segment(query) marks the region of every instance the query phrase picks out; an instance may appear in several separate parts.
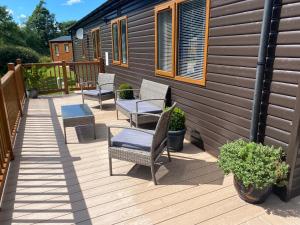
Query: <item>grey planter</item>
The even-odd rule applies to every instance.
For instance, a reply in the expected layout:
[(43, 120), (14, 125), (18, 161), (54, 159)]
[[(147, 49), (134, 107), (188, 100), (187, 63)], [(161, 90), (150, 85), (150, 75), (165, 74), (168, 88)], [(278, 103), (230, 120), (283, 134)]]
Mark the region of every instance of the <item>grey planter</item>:
[(249, 203), (254, 204), (260, 204), (264, 202), (268, 198), (271, 193), (272, 189), (272, 187), (271, 185), (266, 187), (262, 189), (257, 189), (252, 186), (247, 188), (235, 177), (234, 178), (234, 186), (240, 198)]
[(182, 151), (183, 147), (184, 137), (185, 137), (186, 129), (182, 129), (184, 130), (174, 131), (168, 131), (168, 148), (173, 151)]
[(38, 90), (34, 88), (30, 90), (25, 91), (27, 92), (26, 95), (27, 93), (27, 97), (35, 99), (38, 98)]

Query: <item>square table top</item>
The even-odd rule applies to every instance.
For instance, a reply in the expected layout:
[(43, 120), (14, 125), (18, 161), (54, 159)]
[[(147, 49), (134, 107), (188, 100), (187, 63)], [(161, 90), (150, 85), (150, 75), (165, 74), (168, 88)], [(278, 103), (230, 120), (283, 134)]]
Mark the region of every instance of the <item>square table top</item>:
[(62, 118), (65, 119), (76, 118), (83, 117), (87, 117), (94, 116), (91, 110), (88, 106), (89, 105), (83, 104), (76, 104), (72, 105), (65, 105), (61, 106), (61, 110)]

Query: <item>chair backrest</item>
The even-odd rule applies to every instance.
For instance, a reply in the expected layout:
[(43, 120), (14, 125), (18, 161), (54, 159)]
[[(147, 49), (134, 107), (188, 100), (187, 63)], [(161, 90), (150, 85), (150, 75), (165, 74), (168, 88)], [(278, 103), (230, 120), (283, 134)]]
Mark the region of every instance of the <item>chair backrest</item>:
[[(107, 83), (115, 83), (115, 74), (107, 73), (100, 73), (99, 72), (97, 81), (99, 85), (101, 85)], [(107, 85), (103, 86), (103, 90), (104, 89), (108, 91), (114, 91), (114, 85), (112, 84)]]
[[(141, 100), (150, 99), (166, 99), (166, 97), (169, 87), (170, 86), (159, 83), (143, 79), (140, 90), (140, 98)], [(154, 101), (150, 103), (152, 103), (161, 108), (165, 107), (164, 106), (164, 102), (162, 101)]]
[[(152, 153), (155, 158), (162, 150), (163, 150), (165, 146), (162, 146), (162, 148), (159, 148), (162, 143), (167, 137), (169, 128), (169, 124), (171, 116), (171, 114), (173, 111), (176, 105), (176, 101), (171, 107), (162, 113), (157, 124), (153, 138), (152, 147)], [(165, 145), (167, 144), (166, 142)]]

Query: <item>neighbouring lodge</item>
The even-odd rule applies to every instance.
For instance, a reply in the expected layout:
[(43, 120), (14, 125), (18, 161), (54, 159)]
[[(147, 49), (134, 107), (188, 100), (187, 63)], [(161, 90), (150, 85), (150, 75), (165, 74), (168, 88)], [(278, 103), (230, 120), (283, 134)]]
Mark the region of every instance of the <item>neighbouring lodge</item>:
[(70, 62), (73, 61), (73, 57), (72, 42), (71, 36), (63, 36), (56, 38), (49, 41), (50, 52), (51, 58), (53, 62), (64, 61)]
[(252, 0), (178, 0), (166, 1), (144, 0), (109, 0), (76, 23), (70, 30), (72, 37), (74, 61), (94, 60), (102, 57), (106, 65), (106, 72), (115, 73), (117, 85), (126, 82), (138, 88), (143, 78), (170, 85), (169, 98), (174, 101), (186, 112), (188, 133), (186, 137), (202, 144), (202, 148), (214, 155), (218, 155), (220, 146), (230, 140), (242, 138), (248, 139), (255, 130), (253, 139), (270, 145), (281, 146), (286, 152), (287, 161), (291, 168), (290, 179), (286, 190), (281, 190), (283, 198), (288, 199), (300, 193), (300, 68), (300, 2), (295, 0), (270, 1)]

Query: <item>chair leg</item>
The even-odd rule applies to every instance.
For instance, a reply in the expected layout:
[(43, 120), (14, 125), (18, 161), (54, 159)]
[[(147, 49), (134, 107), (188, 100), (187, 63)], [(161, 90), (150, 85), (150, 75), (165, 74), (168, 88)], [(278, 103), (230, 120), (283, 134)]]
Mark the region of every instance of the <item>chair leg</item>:
[(102, 101), (100, 97), (99, 99), (99, 107), (101, 111), (102, 109)]
[(152, 182), (153, 181), (155, 186), (156, 185), (157, 185), (156, 177), (155, 176), (155, 172), (154, 163), (152, 163), (151, 166)]
[(82, 104), (84, 104), (84, 96), (82, 94)]
[(112, 160), (109, 154), (109, 175), (112, 176)]
[(168, 147), (167, 146), (167, 150), (168, 158), (169, 162), (171, 162), (171, 157), (170, 152)]
[(132, 127), (132, 122), (133, 124), (132, 119), (132, 114), (130, 114), (130, 127)]
[(117, 120), (119, 120), (118, 110), (116, 109)]
[(67, 144), (67, 140), (66, 127), (64, 125), (64, 134), (65, 144)]

